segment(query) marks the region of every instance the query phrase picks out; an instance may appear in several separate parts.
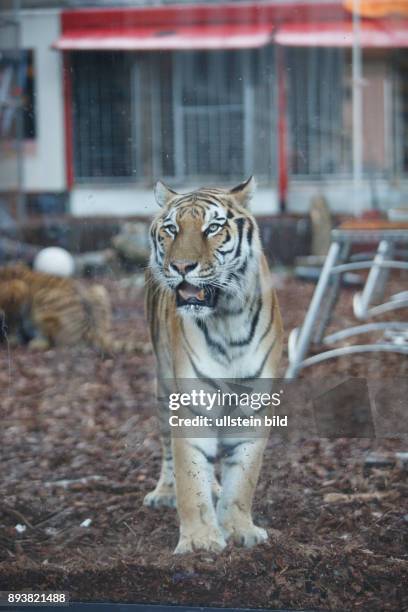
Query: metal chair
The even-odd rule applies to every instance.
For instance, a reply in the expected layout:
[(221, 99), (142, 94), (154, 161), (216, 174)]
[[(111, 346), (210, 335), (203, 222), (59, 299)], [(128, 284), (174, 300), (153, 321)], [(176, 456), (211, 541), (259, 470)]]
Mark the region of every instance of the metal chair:
[[(408, 244), (408, 223), (370, 220), (353, 220), (343, 224), (331, 233), (331, 245), (324, 264), (313, 296), (302, 326), (291, 331), (289, 338), (289, 364), (285, 377), (290, 378), (296, 377), (301, 369), (335, 357), (357, 353), (380, 352), (393, 352), (408, 355), (408, 342), (403, 341), (408, 335), (408, 323), (394, 321), (366, 323), (340, 330), (325, 337), (326, 331), (339, 296), (341, 275), (346, 272), (366, 269), (370, 271), (363, 291), (354, 298), (354, 309), (358, 319), (362, 319), (394, 310), (408, 305), (408, 292), (404, 291), (392, 296), (388, 302), (370, 307), (372, 300), (383, 295), (389, 269), (408, 270), (408, 262), (394, 259), (399, 252), (398, 247)], [(384, 336), (382, 341), (369, 344), (354, 345), (324, 350), (312, 356), (308, 356), (311, 345), (328, 345), (357, 335), (384, 330)], [(350, 256), (351, 247), (356, 244), (372, 244), (377, 242), (378, 246), (375, 256), (363, 259), (354, 255)]]

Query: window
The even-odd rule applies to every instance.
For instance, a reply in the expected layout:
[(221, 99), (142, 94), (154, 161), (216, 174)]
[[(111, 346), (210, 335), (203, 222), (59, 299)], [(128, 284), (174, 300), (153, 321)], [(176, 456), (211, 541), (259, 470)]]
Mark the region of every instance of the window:
[(74, 154), (75, 174), (77, 179), (123, 178), (132, 176), (132, 120), (131, 116), (130, 59), (125, 53), (72, 53), (73, 89)]
[(245, 160), (245, 136), (251, 138), (252, 134), (245, 135), (245, 121), (250, 122), (249, 130), (253, 131), (251, 102), (247, 96), (247, 90), (252, 90), (247, 69), (249, 54), (202, 52), (184, 54), (180, 53), (175, 55), (175, 77), (173, 94), (175, 119), (175, 157), (177, 161), (176, 176), (237, 176), (245, 174), (252, 160)]
[(319, 176), (349, 173), (351, 156), (351, 133), (346, 129), (345, 104), (348, 94), (345, 79), (344, 51), (337, 49), (314, 49), (291, 48), (286, 50), (286, 57), (288, 80), (288, 109), (291, 135), (292, 139), (290, 149), (291, 172), (295, 175), (310, 175)]
[(219, 179), (232, 180), (255, 172), (260, 180), (267, 180), (274, 175), (274, 150), (273, 60), (272, 49), (266, 48), (258, 51), (226, 51), (123, 54), (119, 53), (80, 53), (73, 56), (75, 174), (77, 180), (109, 180), (117, 178), (151, 181), (154, 177), (163, 176), (182, 182)]
[[(17, 133), (21, 128), (23, 140), (34, 139), (36, 135), (35, 104), (35, 75), (33, 53), (30, 49), (21, 51), (0, 51), (0, 137), (5, 140), (10, 140), (16, 137)], [(18, 102), (21, 95), (22, 118), (21, 127), (17, 123), (17, 117)]]

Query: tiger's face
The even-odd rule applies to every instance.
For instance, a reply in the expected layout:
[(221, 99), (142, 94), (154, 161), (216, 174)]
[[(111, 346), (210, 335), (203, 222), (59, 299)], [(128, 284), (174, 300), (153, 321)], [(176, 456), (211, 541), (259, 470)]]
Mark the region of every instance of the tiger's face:
[(239, 296), (245, 276), (250, 272), (251, 264), (256, 264), (260, 249), (258, 232), (255, 220), (245, 208), (254, 190), (254, 179), (252, 178), (229, 191), (215, 188), (203, 188), (187, 194), (178, 194), (158, 181), (155, 190), (156, 200), (163, 209), (153, 222), (150, 235), (151, 243), (151, 255), (150, 266), (156, 277), (163, 286), (175, 293), (177, 310), (181, 313), (201, 317), (207, 316), (215, 311), (220, 300)]

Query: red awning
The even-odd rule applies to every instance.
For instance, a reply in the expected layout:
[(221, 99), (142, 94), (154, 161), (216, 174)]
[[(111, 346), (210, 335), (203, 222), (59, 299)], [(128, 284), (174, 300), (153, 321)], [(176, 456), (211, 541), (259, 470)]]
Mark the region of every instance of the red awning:
[(178, 26), (168, 28), (148, 27), (136, 27), (112, 28), (106, 27), (99, 29), (89, 28), (65, 30), (59, 39), (54, 43), (53, 47), (60, 50), (174, 50), (193, 49), (200, 50), (223, 49), (255, 48), (264, 46), (272, 41), (272, 26), (261, 24), (243, 25), (231, 24), (206, 25)]
[[(351, 47), (353, 43), (353, 29), (352, 22), (320, 23), (287, 24), (280, 27), (274, 38), (275, 42), (284, 46), (299, 47)], [(360, 38), (362, 47), (373, 48), (401, 48), (408, 47), (408, 20), (403, 19), (388, 20), (362, 21)]]

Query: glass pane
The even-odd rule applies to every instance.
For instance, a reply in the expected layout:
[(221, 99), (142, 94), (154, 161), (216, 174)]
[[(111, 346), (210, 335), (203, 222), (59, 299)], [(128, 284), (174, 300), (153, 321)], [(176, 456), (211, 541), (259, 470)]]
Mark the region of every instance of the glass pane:
[(361, 611), (408, 612), (408, 401), (408, 0), (0, 0), (0, 610), (59, 610), (69, 597), (67, 612)]
[(289, 122), (290, 120), (292, 138), (291, 147), (291, 169), (294, 175), (341, 175), (350, 171), (351, 134), (349, 130), (350, 126), (343, 110), (347, 102), (346, 73), (347, 65), (344, 51), (335, 49), (315, 49), (301, 48), (287, 50)]
[(99, 53), (88, 52), (72, 54), (73, 110), (75, 165), (75, 175), (78, 180), (101, 178), (132, 177), (131, 135), (132, 131), (130, 63), (128, 57), (122, 53)]

